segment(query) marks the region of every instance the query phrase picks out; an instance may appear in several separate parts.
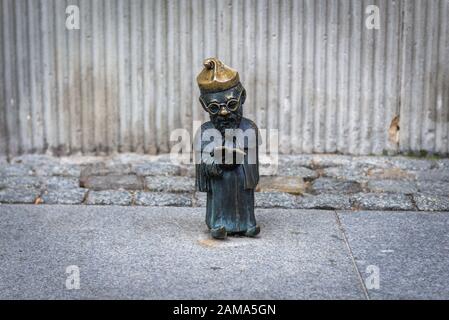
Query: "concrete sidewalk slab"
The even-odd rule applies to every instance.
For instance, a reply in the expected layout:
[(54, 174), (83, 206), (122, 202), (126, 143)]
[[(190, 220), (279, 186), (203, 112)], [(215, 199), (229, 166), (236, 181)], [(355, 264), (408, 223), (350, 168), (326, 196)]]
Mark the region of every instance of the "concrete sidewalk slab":
[[(18, 298), (73, 299), (87, 298), (210, 299), (300, 299), (319, 298), (332, 299), (365, 298), (362, 286), (333, 211), (316, 211), (269, 209), (257, 210), (257, 216), (263, 230), (259, 238), (230, 238), (225, 241), (211, 240), (204, 223), (204, 208), (89, 206), (37, 205), (0, 205), (0, 299)], [(66, 267), (74, 264), (80, 268), (80, 290), (66, 290), (65, 283), (67, 278)]]
[(361, 275), (365, 279), (376, 272), (374, 268), (378, 268), (379, 280), (379, 288), (368, 288), (367, 292), (371, 299), (449, 299), (449, 213), (395, 212), (383, 212), (367, 211), (365, 212), (339, 212), (338, 215)]

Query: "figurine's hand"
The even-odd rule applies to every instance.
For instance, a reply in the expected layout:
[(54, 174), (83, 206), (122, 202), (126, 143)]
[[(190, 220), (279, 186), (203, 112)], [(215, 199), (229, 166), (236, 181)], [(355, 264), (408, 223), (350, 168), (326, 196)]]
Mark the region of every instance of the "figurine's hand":
[(206, 166), (206, 172), (209, 177), (221, 177), (223, 172), (220, 166), (221, 165), (213, 164), (209, 164), (207, 165)]
[(231, 163), (233, 164), (228, 164), (222, 163), (224, 164), (219, 164), (220, 168), (224, 170), (232, 170), (236, 169), (239, 165), (240, 164)]

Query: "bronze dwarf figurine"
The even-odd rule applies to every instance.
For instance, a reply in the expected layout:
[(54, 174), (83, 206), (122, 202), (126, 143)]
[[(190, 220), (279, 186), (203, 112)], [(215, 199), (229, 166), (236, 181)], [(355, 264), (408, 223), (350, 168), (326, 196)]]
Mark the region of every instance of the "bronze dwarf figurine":
[(258, 184), (259, 178), (258, 146), (261, 142), (258, 129), (254, 122), (243, 117), (243, 106), (246, 96), (246, 91), (240, 82), (238, 72), (227, 66), (215, 57), (204, 60), (204, 68), (198, 76), (197, 80), (200, 90), (200, 102), (205, 111), (210, 114), (210, 121), (202, 124), (195, 137), (196, 189), (201, 192), (207, 192), (206, 223), (213, 237), (217, 239), (224, 239), (228, 235), (243, 235), (251, 237), (255, 236), (261, 231), (256, 222), (254, 211), (254, 190)]

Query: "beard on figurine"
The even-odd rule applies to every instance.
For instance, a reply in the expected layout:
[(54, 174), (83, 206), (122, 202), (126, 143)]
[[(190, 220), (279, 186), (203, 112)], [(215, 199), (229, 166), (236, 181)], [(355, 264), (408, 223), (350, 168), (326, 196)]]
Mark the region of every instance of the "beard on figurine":
[(227, 66), (215, 57), (204, 60), (204, 68), (198, 76), (197, 80), (200, 90), (200, 102), (203, 109), (210, 114), (210, 121), (202, 124), (195, 137), (196, 189), (201, 192), (207, 192), (206, 223), (213, 238), (224, 239), (229, 235), (241, 235), (253, 237), (260, 233), (260, 228), (256, 221), (254, 211), (254, 191), (259, 180), (258, 147), (260, 143), (259, 131), (255, 123), (248, 119), (243, 117), (243, 107), (246, 97), (246, 91), (240, 81), (238, 72)]

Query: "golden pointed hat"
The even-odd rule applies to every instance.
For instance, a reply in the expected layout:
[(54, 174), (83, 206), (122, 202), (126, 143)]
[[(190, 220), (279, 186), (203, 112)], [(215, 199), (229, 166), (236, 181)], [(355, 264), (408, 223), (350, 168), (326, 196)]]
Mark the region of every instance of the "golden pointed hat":
[(222, 62), (216, 58), (209, 58), (203, 61), (204, 68), (197, 77), (197, 81), (201, 92), (214, 92), (226, 90), (235, 86), (239, 83), (239, 75), (237, 71), (229, 67)]

